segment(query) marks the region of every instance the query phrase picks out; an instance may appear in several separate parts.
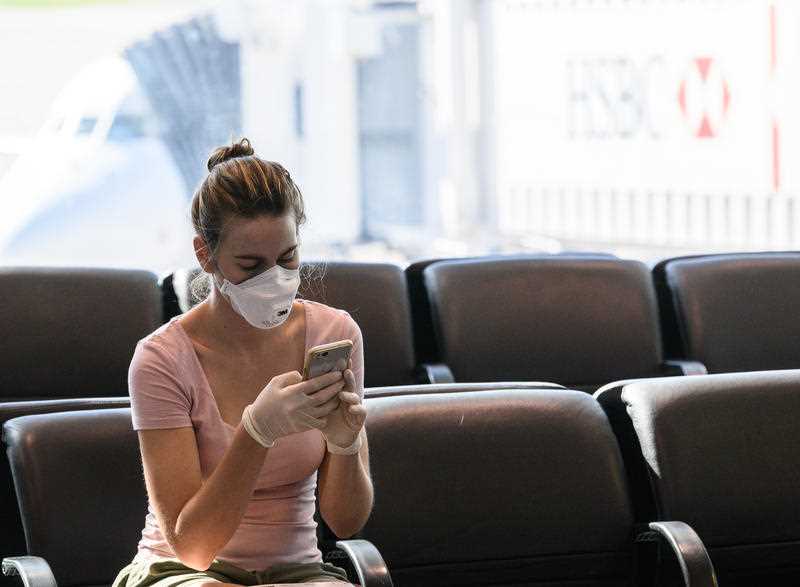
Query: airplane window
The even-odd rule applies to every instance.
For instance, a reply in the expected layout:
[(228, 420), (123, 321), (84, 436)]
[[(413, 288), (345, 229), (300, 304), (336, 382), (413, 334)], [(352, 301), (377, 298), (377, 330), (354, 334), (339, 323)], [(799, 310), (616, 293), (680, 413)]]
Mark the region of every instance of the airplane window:
[(141, 117), (122, 113), (116, 115), (109, 131), (108, 138), (109, 141), (125, 141), (140, 138), (145, 135), (145, 122)]
[(97, 118), (91, 117), (84, 117), (80, 119), (76, 134), (81, 135), (88, 135), (92, 133), (97, 124)]

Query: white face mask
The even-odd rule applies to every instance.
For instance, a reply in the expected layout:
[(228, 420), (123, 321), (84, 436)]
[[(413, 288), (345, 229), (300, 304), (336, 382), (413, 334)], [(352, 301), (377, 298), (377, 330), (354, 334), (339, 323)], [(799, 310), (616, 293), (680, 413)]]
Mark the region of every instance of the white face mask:
[(231, 307), (249, 323), (255, 327), (263, 329), (273, 328), (282, 324), (289, 317), (296, 294), (300, 284), (299, 269), (287, 269), (278, 264), (271, 268), (239, 284), (233, 284), (223, 277), (223, 284), (217, 283), (219, 291), (229, 300)]

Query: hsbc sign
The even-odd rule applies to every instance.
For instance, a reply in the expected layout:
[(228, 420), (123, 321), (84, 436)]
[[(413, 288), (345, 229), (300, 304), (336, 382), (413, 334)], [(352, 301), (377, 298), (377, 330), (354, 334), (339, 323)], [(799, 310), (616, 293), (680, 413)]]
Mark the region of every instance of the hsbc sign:
[(800, 50), (781, 52), (789, 41), (800, 48), (800, 3), (747, 0), (630, 2), (612, 0), (604, 3), (579, 0), (548, 2), (499, 0), (491, 3), (493, 80), (491, 84), (496, 162), (494, 172), (497, 190), (586, 188), (602, 192), (619, 190), (673, 193), (774, 193), (792, 183), (789, 176), (781, 177), (780, 157), (786, 155), (788, 129), (794, 116), (790, 96), (800, 95), (800, 84), (781, 73)]
[(625, 56), (568, 59), (565, 66), (568, 82), (568, 135), (574, 139), (604, 139), (615, 138), (626, 139), (644, 135), (656, 140), (669, 131), (654, 115), (653, 101), (669, 101), (675, 99), (675, 104), (686, 120), (688, 127), (697, 138), (712, 138), (718, 135), (730, 108), (731, 98), (730, 88), (718, 59), (705, 56), (689, 59), (684, 77), (678, 83), (673, 95), (660, 93), (665, 88), (659, 76), (669, 75), (669, 71), (665, 66), (667, 55), (654, 55), (640, 62)]

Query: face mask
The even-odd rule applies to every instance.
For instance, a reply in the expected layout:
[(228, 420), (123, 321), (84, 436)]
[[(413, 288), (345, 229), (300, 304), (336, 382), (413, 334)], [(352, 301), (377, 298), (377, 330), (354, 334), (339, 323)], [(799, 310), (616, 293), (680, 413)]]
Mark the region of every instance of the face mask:
[(232, 308), (250, 324), (255, 327), (263, 329), (273, 328), (282, 324), (289, 316), (300, 282), (299, 269), (287, 269), (279, 265), (276, 265), (266, 271), (239, 284), (233, 284), (223, 278), (222, 284), (217, 283), (219, 291), (228, 299)]

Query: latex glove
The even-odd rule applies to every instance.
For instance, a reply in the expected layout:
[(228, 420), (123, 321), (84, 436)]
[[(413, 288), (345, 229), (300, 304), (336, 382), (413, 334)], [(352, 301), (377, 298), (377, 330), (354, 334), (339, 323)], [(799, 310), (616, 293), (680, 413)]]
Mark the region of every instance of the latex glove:
[(360, 396), (355, 391), (355, 378), (351, 369), (353, 361), (349, 361), (347, 369), (343, 372), (345, 384), (343, 389), (339, 392), (338, 396), (340, 403), (337, 409), (330, 413), (327, 419), (327, 424), (320, 429), (326, 440), (328, 451), (334, 454), (343, 454), (348, 455), (357, 453), (363, 443), (364, 429), (367, 413)]
[(244, 409), (242, 419), (243, 428), (260, 444), (266, 447), (272, 447), (278, 438), (315, 428), (320, 429), (326, 426), (328, 417), (339, 405), (338, 393), (343, 389), (345, 382), (340, 371), (333, 371), (305, 381), (299, 372), (291, 371), (273, 377), (260, 393), (254, 402)]

